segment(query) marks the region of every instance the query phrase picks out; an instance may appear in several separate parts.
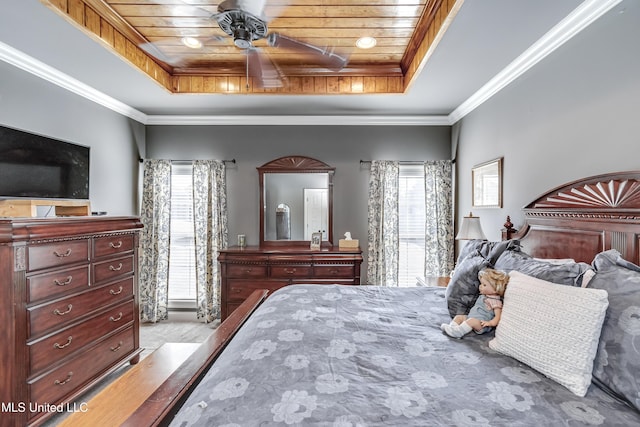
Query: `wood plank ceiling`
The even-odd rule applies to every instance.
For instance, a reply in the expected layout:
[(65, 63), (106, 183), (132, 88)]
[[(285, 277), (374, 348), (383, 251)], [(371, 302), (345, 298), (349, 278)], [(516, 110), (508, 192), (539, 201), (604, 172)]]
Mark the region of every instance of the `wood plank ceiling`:
[[(264, 8), (269, 33), (277, 33), (320, 47), (329, 47), (349, 61), (341, 70), (330, 70), (317, 64), (316, 56), (303, 54), (283, 48), (270, 47), (264, 38), (254, 41), (253, 45), (274, 64), (281, 77), (282, 85), (278, 87), (263, 87), (247, 72), (247, 52), (235, 46), (233, 37), (225, 33), (209, 15), (217, 14), (218, 0), (40, 0), (46, 5), (139, 69), (172, 93), (220, 93), (333, 94), (402, 93), (409, 87), (458, 9), (463, 0), (268, 0)], [(372, 49), (355, 48), (356, 40), (364, 36), (374, 37), (378, 41)], [(185, 37), (192, 37), (204, 43), (200, 49), (187, 48), (181, 40)], [(265, 0), (248, 0), (240, 3), (250, 4), (263, 3)]]

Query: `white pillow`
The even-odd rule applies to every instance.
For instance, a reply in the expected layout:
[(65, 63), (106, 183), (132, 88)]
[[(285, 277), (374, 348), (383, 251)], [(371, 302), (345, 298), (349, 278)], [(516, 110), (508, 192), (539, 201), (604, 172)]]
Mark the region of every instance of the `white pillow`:
[(504, 354), (511, 356), (537, 370), (580, 396), (585, 395), (592, 379), (593, 362), (597, 349), (600, 334), (608, 303), (607, 291), (601, 290), (560, 285), (532, 277), (512, 270), (506, 290), (501, 318), (495, 332), (495, 337), (489, 343), (490, 348)]

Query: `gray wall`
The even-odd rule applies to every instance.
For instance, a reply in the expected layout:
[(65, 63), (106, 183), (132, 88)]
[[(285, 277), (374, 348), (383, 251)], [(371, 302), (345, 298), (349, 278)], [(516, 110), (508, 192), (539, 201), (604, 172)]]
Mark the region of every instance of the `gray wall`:
[(368, 167), (361, 167), (359, 160), (429, 160), (450, 158), (450, 127), (329, 126), (148, 126), (147, 131), (147, 158), (186, 160), (191, 159), (236, 159), (236, 165), (227, 165), (227, 183), (230, 243), (235, 245), (235, 235), (246, 234), (248, 245), (259, 244), (259, 196), (257, 167), (279, 157), (290, 155), (302, 155), (318, 159), (336, 168), (334, 179), (334, 242), (349, 230), (366, 250), (367, 232), (367, 199), (369, 174)]
[(0, 60), (0, 125), (90, 147), (90, 197), (92, 211), (106, 211), (110, 215), (135, 215), (138, 211), (137, 195), (139, 166), (138, 159), (139, 147), (144, 148), (145, 129), (143, 125), (12, 66)]
[(457, 160), (458, 198), (458, 221), (471, 210), (471, 169), (473, 165), (504, 156), (504, 204), (502, 209), (473, 209), (473, 213), (480, 216), (484, 232), (490, 240), (497, 240), (506, 217), (510, 215), (517, 229), (523, 222), (521, 208), (548, 190), (577, 179), (603, 173), (630, 170), (640, 170), (640, 119), (640, 51), (637, 44), (640, 39), (640, 2), (626, 2), (625, 13), (614, 12), (600, 19), (462, 120)]

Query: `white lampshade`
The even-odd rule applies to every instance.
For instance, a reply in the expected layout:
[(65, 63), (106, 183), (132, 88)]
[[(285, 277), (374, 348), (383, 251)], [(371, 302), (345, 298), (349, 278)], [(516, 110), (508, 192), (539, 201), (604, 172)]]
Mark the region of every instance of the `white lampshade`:
[(464, 216), (460, 228), (455, 240), (472, 240), (477, 239), (486, 240), (486, 237), (483, 232), (481, 226), (479, 217), (475, 216), (470, 212), (469, 216)]

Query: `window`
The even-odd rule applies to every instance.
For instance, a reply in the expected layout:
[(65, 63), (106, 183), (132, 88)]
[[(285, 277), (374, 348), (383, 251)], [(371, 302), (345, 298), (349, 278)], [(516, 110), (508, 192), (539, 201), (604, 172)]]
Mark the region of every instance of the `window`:
[(168, 294), (171, 306), (171, 301), (196, 300), (195, 263), (195, 245), (194, 236), (193, 203), (192, 165), (172, 164), (171, 181), (171, 215), (170, 226), (169, 279)]
[(425, 239), (425, 198), (424, 165), (400, 165), (399, 172), (399, 251), (398, 282), (399, 286), (415, 286), (420, 278), (424, 277)]

